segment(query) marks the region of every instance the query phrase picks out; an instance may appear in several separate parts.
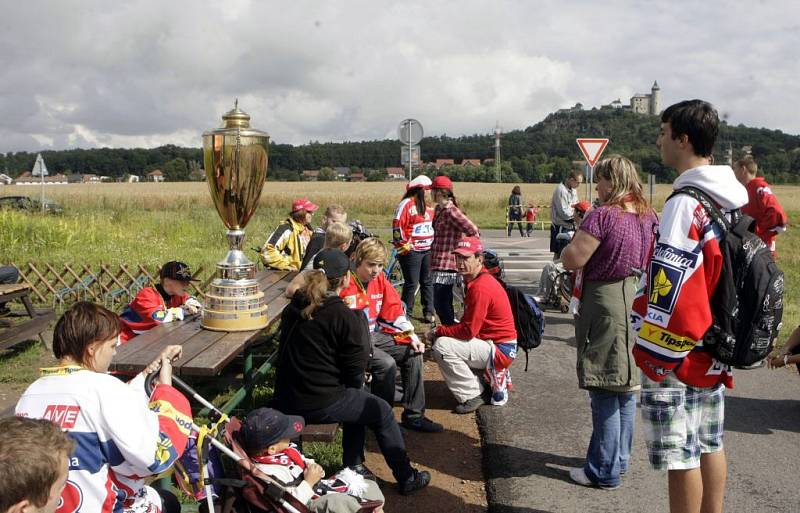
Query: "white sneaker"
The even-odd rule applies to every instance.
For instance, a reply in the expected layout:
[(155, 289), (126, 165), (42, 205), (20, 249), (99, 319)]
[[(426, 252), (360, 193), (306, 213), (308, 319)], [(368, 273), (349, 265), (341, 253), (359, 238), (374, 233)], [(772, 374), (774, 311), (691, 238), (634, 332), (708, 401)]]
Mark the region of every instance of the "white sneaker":
[(503, 391), (494, 392), (491, 397), (490, 403), (494, 406), (501, 406), (505, 405), (508, 401), (509, 394), (507, 390), (501, 390)]
[(604, 490), (613, 490), (619, 488), (619, 485), (613, 486), (604, 486), (593, 483), (586, 475), (584, 469), (581, 467), (577, 468), (571, 468), (569, 471), (569, 475), (572, 480), (576, 483), (583, 486), (600, 488)]

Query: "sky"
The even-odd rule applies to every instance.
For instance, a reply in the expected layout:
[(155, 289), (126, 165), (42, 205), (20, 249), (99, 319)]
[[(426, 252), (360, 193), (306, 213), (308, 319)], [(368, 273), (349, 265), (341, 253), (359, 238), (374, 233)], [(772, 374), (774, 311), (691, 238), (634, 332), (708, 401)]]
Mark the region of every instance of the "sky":
[(537, 0), (281, 1), (76, 1), (0, 0), (0, 152), (103, 147), (201, 146), (201, 132), (220, 126), (222, 116), (238, 97), (240, 107), (251, 115), (253, 126), (269, 133), (274, 142), (296, 144), (397, 138), (397, 126), (406, 117), (420, 120), (426, 135), (490, 134), (498, 122), (505, 132), (533, 125), (551, 112), (580, 102), (590, 108), (649, 91), (655, 79), (661, 87), (661, 108), (683, 99), (701, 98), (712, 102), (728, 122), (800, 134), (800, 1), (705, 2), (674, 0), (670, 2)]

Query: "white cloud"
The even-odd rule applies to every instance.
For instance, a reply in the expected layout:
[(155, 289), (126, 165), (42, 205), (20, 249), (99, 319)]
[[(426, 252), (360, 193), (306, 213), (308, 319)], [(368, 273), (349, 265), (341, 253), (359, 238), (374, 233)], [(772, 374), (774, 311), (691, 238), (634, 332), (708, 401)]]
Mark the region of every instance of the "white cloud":
[(648, 89), (655, 78), (661, 86), (663, 104), (697, 96), (712, 101), (730, 121), (800, 133), (800, 121), (789, 106), (800, 101), (796, 52), (800, 4), (793, 2), (699, 3), (684, 1), (658, 5), (626, 0), (599, 3), (507, 0), (491, 2), (476, 0), (429, 2), (410, 0), (400, 3), (385, 0), (336, 2), (160, 1), (48, 3), (0, 0), (0, 113), (0, 152), (57, 147), (200, 145), (200, 133), (216, 126), (236, 96), (256, 125), (281, 143), (394, 137), (397, 123), (408, 116), (420, 119), (429, 135), (489, 133), (497, 120), (507, 131), (533, 124), (552, 111), (579, 102), (592, 107)]

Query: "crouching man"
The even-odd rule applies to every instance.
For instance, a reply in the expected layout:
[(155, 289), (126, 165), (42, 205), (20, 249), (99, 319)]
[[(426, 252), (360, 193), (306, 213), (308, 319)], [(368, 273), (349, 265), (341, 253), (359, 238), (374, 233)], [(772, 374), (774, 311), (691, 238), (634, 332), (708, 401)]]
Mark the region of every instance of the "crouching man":
[[(452, 325), (440, 326), (426, 334), (426, 338), (433, 343), (433, 355), (440, 368), (447, 385), (459, 404), (455, 408), (455, 413), (463, 414), (475, 411), (483, 404), (489, 402), (494, 405), (506, 404), (511, 383), (508, 368), (516, 356), (516, 331), (510, 303), (506, 292), (498, 280), (484, 268), (483, 245), (478, 237), (466, 237), (460, 241), (454, 251), (457, 270), (462, 277), (466, 287), (465, 310), (460, 322)], [(482, 371), (488, 386), (473, 370)]]

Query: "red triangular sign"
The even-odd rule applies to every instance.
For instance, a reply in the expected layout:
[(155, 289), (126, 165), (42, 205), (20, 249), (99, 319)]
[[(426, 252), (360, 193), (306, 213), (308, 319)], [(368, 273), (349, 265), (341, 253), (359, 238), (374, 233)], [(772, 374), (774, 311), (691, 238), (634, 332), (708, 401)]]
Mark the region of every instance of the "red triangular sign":
[(594, 167), (602, 154), (609, 141), (607, 138), (578, 138), (576, 141), (583, 155), (589, 166)]

